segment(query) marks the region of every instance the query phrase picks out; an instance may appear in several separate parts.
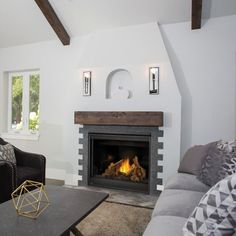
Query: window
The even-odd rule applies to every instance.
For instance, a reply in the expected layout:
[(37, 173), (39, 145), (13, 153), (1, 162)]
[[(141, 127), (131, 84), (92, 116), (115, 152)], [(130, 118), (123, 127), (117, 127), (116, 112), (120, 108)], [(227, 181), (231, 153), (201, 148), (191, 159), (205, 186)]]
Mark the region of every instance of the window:
[(16, 133), (27, 134), (31, 133), (34, 134), (38, 132), (39, 128), (39, 102), (40, 80), (40, 76), (39, 71), (32, 71), (28, 72), (9, 73), (9, 87), (8, 110), (8, 133)]

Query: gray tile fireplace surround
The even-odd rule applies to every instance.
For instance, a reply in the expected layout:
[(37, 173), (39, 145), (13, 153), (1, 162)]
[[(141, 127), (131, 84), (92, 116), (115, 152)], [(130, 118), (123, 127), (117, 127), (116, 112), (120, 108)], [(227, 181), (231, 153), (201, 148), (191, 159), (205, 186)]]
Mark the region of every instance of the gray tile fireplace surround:
[(155, 127), (151, 126), (123, 126), (115, 125), (117, 126), (109, 125), (102, 126), (96, 125), (84, 125), (83, 127), (79, 128), (79, 132), (83, 137), (79, 139), (79, 144), (82, 144), (79, 149), (79, 153), (82, 157), (82, 159), (79, 159), (79, 165), (82, 165), (82, 170), (79, 170), (79, 175), (82, 175), (82, 180), (79, 180), (78, 183), (79, 186), (88, 186), (89, 172), (89, 134), (95, 133), (100, 134), (137, 135), (145, 135), (150, 137), (150, 143), (149, 141), (150, 146), (149, 151), (150, 149), (149, 158), (150, 162), (149, 163), (150, 167), (149, 178), (149, 194), (153, 195), (154, 194), (158, 193), (157, 186), (163, 184), (162, 176), (163, 170), (163, 166), (159, 163), (162, 163), (163, 159), (163, 155), (158, 153), (158, 149), (163, 149), (163, 143), (159, 141), (159, 137), (163, 137), (163, 131), (159, 129), (156, 125)]

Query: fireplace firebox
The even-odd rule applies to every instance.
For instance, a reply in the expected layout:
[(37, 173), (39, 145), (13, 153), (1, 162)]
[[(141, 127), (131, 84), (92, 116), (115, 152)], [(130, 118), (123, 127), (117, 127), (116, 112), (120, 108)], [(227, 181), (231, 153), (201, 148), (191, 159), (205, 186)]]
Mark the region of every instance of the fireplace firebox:
[(88, 183), (89, 185), (128, 190), (148, 193), (149, 187), (149, 170), (150, 136), (146, 135), (136, 135), (92, 133), (89, 136), (89, 179)]

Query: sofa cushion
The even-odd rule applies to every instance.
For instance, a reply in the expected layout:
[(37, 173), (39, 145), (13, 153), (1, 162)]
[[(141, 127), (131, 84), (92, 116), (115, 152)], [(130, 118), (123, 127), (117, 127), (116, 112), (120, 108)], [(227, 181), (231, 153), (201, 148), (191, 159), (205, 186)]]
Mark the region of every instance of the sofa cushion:
[(16, 164), (16, 159), (14, 151), (14, 147), (10, 144), (6, 144), (4, 145), (0, 145), (0, 160), (3, 160), (11, 162), (15, 164)]
[(188, 218), (189, 216), (193, 211), (196, 206), (197, 205), (204, 194), (204, 193), (200, 192), (184, 190), (169, 189), (165, 189), (162, 193), (157, 201), (153, 212), (152, 217), (163, 215), (174, 216), (178, 216)]
[(186, 218), (179, 217), (175, 216), (159, 216), (152, 218), (152, 219), (149, 223), (143, 235), (144, 236), (182, 236), (182, 229), (186, 221)]
[(203, 162), (208, 153), (209, 148), (216, 145), (216, 142), (214, 142), (204, 145), (197, 145), (192, 147), (187, 150), (180, 163), (180, 165), (178, 171), (178, 172), (183, 173), (187, 173), (191, 174), (198, 175), (201, 169), (202, 165)]
[(24, 182), (25, 180), (29, 180), (38, 181), (41, 179), (42, 179), (42, 174), (41, 170), (40, 170), (33, 168), (29, 167), (17, 166), (17, 184), (18, 186)]
[(203, 197), (189, 218), (185, 225), (183, 230), (185, 234), (189, 236), (200, 235), (236, 235), (236, 174), (229, 176), (222, 180), (210, 189)]
[(204, 193), (209, 190), (210, 187), (199, 181), (195, 175), (182, 173), (178, 173), (167, 180), (167, 182), (165, 185), (165, 189), (178, 189), (194, 191), (200, 192), (204, 192)]

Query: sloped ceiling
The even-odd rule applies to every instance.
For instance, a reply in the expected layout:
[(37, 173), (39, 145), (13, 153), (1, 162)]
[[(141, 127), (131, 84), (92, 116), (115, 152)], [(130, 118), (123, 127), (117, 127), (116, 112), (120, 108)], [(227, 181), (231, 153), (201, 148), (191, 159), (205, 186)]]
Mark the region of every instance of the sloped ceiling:
[[(71, 37), (89, 33), (94, 30), (139, 24), (151, 22), (158, 22), (164, 24), (186, 21), (190, 21), (191, 13), (191, 0), (50, 0), (50, 2)], [(0, 48), (55, 39), (58, 38), (39, 9), (34, 0), (0, 0)], [(203, 0), (203, 18), (210, 18), (236, 14), (236, 0)]]

